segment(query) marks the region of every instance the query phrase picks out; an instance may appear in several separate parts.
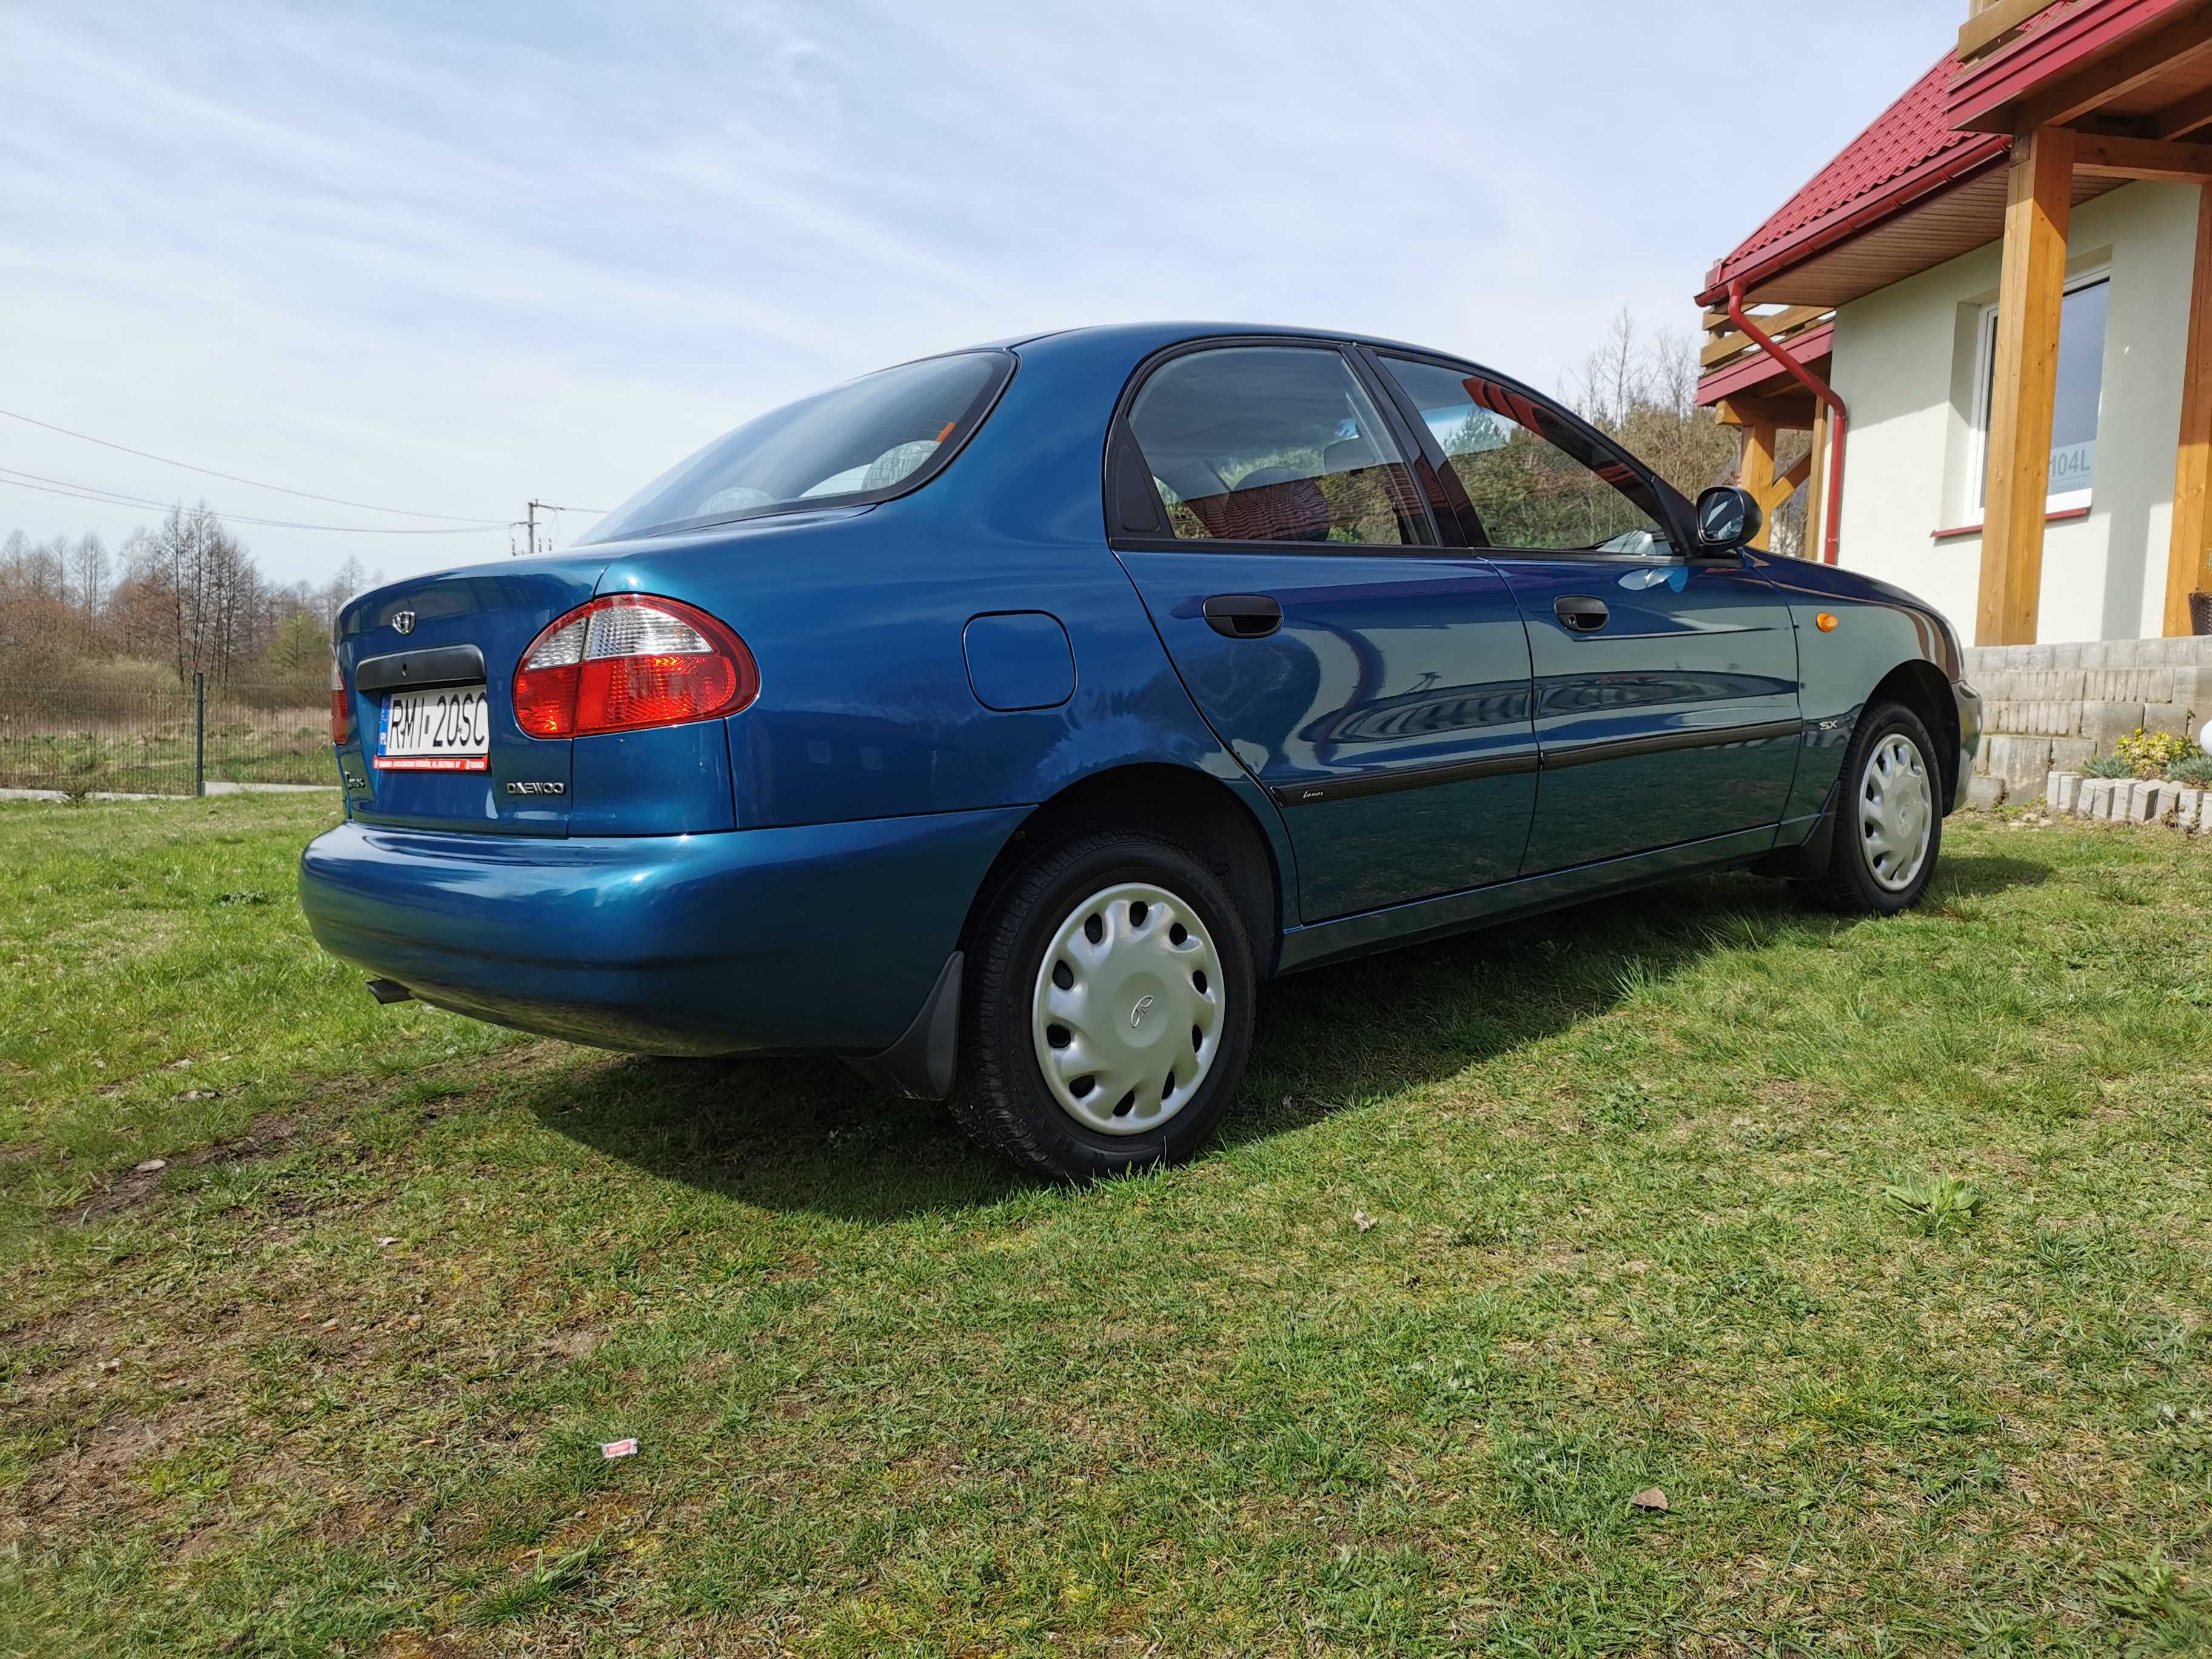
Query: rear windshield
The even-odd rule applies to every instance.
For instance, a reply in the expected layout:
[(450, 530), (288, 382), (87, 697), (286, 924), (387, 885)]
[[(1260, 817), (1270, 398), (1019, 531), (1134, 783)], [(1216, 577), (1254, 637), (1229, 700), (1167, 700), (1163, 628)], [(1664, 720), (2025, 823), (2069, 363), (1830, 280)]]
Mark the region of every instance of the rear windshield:
[(585, 540), (602, 542), (817, 506), (848, 505), (884, 500), (918, 487), (946, 463), (988, 410), (1014, 365), (1010, 353), (976, 350), (925, 360), (878, 372), (761, 416), (690, 457), (615, 509)]

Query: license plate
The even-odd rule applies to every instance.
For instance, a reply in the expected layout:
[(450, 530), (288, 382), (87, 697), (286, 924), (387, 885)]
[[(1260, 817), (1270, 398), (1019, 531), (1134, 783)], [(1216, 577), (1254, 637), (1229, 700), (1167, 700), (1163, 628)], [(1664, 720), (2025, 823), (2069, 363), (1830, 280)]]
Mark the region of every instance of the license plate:
[(466, 772), (489, 770), (489, 716), (485, 685), (477, 684), (392, 693), (384, 702), (374, 764), (378, 769)]

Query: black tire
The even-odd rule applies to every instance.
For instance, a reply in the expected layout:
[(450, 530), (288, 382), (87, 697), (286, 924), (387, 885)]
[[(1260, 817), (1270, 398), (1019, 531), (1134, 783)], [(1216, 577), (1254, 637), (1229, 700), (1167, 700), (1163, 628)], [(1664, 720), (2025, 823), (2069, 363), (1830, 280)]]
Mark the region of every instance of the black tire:
[[(1249, 929), (1219, 881), (1193, 853), (1157, 836), (1128, 830), (1081, 833), (1041, 847), (1012, 873), (992, 896), (971, 939), (963, 1018), (962, 1078), (951, 1102), (955, 1115), (975, 1140), (1025, 1170), (1072, 1182), (1188, 1159), (1204, 1145), (1237, 1087), (1250, 1051), (1256, 975)], [(1152, 884), (1196, 912), (1221, 973), (1220, 1015), (1204, 1079), (1185, 1103), (1156, 1127), (1132, 1134), (1104, 1134), (1080, 1123), (1046, 1084), (1032, 1024), (1032, 1007), (1048, 946), (1087, 898), (1123, 882)]]
[[(1918, 902), (1939, 862), (1944, 806), (1942, 775), (1936, 750), (1923, 722), (1909, 707), (1893, 701), (1872, 704), (1861, 717), (1844, 760), (1835, 806), (1837, 816), (1828, 871), (1820, 878), (1790, 883), (1794, 893), (1810, 907), (1838, 914), (1879, 915), (1896, 915)], [(1903, 885), (1892, 885), (1877, 873), (1860, 808), (1868, 781), (1868, 761), (1893, 736), (1901, 737), (1917, 751), (1929, 793), (1927, 846), (1916, 872)]]

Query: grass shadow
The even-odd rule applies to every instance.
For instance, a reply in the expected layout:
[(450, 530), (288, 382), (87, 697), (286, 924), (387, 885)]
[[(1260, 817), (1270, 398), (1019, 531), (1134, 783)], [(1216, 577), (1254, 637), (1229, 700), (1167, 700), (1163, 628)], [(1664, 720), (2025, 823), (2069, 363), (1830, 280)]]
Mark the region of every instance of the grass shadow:
[[(1868, 924), (1800, 909), (1780, 884), (1737, 873), (1686, 878), (1505, 925), (1293, 975), (1263, 988), (1248, 1079), (1224, 1117), (1217, 1144), (1243, 1145), (1324, 1117), (1346, 1103), (1436, 1080), (1610, 1011), (1636, 980), (1676, 974), (1714, 950), (1752, 939), (1815, 935)], [(988, 1204), (1035, 1187), (968, 1142), (942, 1104), (886, 1099), (840, 1062), (814, 1060), (684, 1060), (611, 1056), (579, 1076), (573, 1070), (534, 1086), (524, 1102), (549, 1128), (652, 1175), (759, 1206), (877, 1223)], [(1929, 893), (1931, 905), (2043, 883), (2052, 869), (2030, 858), (1984, 854), (1946, 858)]]

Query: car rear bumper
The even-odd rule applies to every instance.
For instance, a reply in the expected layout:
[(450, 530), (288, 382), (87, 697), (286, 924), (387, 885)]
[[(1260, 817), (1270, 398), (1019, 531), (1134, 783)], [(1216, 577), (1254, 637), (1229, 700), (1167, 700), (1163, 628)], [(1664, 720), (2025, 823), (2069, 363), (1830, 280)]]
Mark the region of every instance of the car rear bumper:
[(667, 1054), (766, 1053), (878, 1054), (898, 1042), (927, 1002), (958, 940), (969, 903), (992, 860), (1027, 807), (698, 835), (557, 840), (388, 830), (348, 823), (318, 837), (301, 855), (301, 900), (317, 941), (339, 958), (404, 986), (421, 1000), (478, 1018), (605, 1048)]

